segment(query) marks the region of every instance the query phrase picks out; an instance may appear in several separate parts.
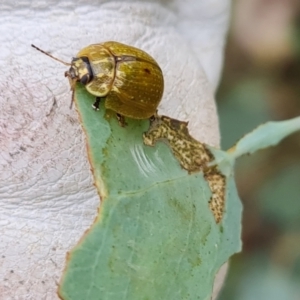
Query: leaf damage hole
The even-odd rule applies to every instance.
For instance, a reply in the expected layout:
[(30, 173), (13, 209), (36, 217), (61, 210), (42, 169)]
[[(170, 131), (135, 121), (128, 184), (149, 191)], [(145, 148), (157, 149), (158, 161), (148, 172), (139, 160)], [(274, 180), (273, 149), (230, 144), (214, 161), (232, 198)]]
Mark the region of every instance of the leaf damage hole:
[(223, 216), (225, 203), (225, 195), (226, 179), (224, 175), (218, 170), (216, 166), (210, 167), (207, 166), (208, 163), (214, 160), (214, 157), (205, 144), (196, 140), (190, 135), (187, 127), (188, 123), (184, 122), (164, 116), (156, 116), (150, 120), (150, 127), (143, 135), (144, 144), (150, 146), (154, 146), (158, 140), (167, 144), (171, 149), (173, 154), (180, 164), (182, 168), (186, 170), (190, 173), (193, 173), (202, 171), (211, 191), (212, 195), (209, 201), (209, 207), (213, 214), (216, 222), (217, 223), (221, 222)]

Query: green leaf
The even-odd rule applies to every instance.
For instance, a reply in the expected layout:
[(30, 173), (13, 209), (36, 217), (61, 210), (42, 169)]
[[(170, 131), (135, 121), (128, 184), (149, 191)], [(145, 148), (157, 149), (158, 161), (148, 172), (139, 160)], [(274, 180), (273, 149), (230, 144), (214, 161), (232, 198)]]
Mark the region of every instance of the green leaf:
[(289, 135), (299, 130), (300, 130), (300, 117), (296, 117), (296, 118), (284, 121), (272, 122), (268, 122), (262, 125), (261, 125), (238, 141), (236, 145), (227, 151), (231, 156), (230, 160), (234, 160), (240, 156), (247, 154), (251, 154), (257, 151), (268, 147), (277, 145), (280, 141)]
[(241, 246), (240, 238), (241, 204), (238, 197), (232, 174), (226, 179), (227, 191), (224, 215), (220, 223), (216, 223), (214, 216), (209, 207), (211, 192), (202, 172), (190, 174), (181, 167), (167, 145), (163, 143), (157, 143), (155, 147), (144, 146), (142, 136), (149, 126), (149, 121), (127, 120), (128, 125), (124, 128), (119, 126), (114, 113), (105, 112), (103, 102), (99, 112), (90, 108), (95, 98), (88, 94), (81, 86), (76, 92), (78, 109), (87, 141), (88, 153), (97, 189), (101, 198), (101, 205), (97, 219), (91, 228), (69, 255), (66, 270), (59, 289), (60, 296), (64, 299), (128, 299), (133, 300), (150, 299), (210, 299), (214, 278), (221, 265), (227, 261), (231, 255), (240, 250)]
[[(76, 92), (76, 102), (79, 114), (86, 137), (88, 154), (97, 190), (101, 199), (101, 204), (96, 221), (74, 249), (69, 254), (66, 269), (59, 287), (59, 296), (64, 299), (146, 300), (185, 299), (193, 299), (210, 300), (215, 276), (220, 267), (235, 253), (240, 251), (241, 216), (242, 208), (236, 189), (233, 172), (234, 162), (237, 157), (277, 143), (288, 134), (300, 129), (299, 118), (289, 121), (265, 124), (243, 138), (227, 152), (214, 149), (195, 140), (188, 134), (185, 123), (165, 117), (157, 118), (154, 122), (125, 119), (128, 124), (125, 128), (120, 127), (114, 113), (106, 111), (102, 102), (99, 112), (91, 109), (94, 97), (88, 94), (83, 87), (77, 87)], [(154, 147), (145, 146), (143, 141), (149, 145)], [(167, 132), (169, 136), (162, 136)]]

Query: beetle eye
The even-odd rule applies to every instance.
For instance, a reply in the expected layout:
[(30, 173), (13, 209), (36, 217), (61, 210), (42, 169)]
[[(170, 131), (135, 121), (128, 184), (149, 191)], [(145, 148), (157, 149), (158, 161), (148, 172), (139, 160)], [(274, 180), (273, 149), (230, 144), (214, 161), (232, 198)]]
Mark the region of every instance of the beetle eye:
[(89, 74), (86, 74), (80, 78), (80, 80), (81, 84), (86, 85), (89, 81)]

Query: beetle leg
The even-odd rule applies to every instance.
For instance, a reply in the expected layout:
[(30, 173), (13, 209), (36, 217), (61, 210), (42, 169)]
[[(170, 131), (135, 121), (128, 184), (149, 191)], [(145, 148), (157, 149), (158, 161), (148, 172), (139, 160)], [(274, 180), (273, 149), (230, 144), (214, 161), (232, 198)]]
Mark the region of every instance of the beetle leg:
[(150, 120), (150, 126), (153, 122), (154, 124), (154, 122), (158, 117), (158, 110), (156, 110), (155, 115), (154, 113), (151, 117), (150, 115), (149, 122)]
[(100, 102), (102, 98), (100, 97), (96, 97), (96, 99), (93, 105), (92, 104), (93, 109), (98, 110), (99, 110)]
[(151, 125), (156, 119), (156, 116), (158, 115), (152, 115), (149, 119)]
[(125, 120), (125, 117), (122, 115), (118, 113), (116, 113), (117, 119), (120, 126), (123, 127), (127, 126), (127, 124)]

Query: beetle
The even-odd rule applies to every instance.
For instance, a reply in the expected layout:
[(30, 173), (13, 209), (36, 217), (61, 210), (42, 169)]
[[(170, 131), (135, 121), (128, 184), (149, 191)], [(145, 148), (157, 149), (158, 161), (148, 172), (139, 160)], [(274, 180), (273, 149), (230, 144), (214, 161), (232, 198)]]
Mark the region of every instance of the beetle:
[(163, 94), (164, 84), (163, 73), (157, 62), (147, 53), (137, 48), (114, 41), (109, 41), (102, 43), (90, 45), (84, 48), (72, 59), (71, 63), (67, 63), (55, 57), (35, 46), (31, 45), (32, 47), (58, 61), (70, 67), (65, 73), (65, 77), (68, 77), (72, 94), (71, 107), (74, 100), (74, 94), (76, 83), (79, 82), (84, 85), (88, 92), (96, 97), (94, 104), (92, 105), (95, 110), (99, 110), (100, 101), (105, 100), (104, 104), (105, 108), (116, 112), (120, 125), (125, 126), (125, 116), (134, 119), (147, 119), (155, 115)]

